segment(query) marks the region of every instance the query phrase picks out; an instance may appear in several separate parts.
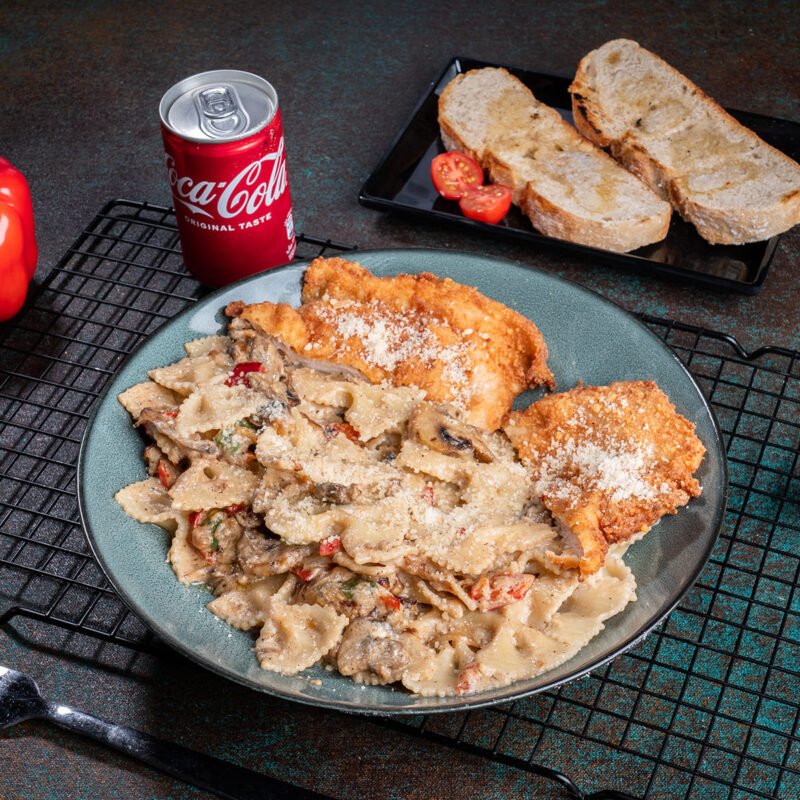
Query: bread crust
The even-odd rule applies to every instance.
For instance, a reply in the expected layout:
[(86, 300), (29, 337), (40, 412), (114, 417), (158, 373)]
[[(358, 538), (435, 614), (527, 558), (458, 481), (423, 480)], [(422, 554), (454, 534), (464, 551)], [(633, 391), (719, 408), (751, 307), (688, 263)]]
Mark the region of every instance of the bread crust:
[[(575, 127), (586, 137), (599, 146), (607, 148), (611, 155), (675, 208), (683, 218), (695, 225), (701, 236), (713, 244), (742, 244), (766, 239), (783, 232), (800, 222), (800, 166), (787, 156), (769, 145), (740, 123), (680, 72), (659, 57), (630, 40), (619, 39), (609, 42), (586, 55), (580, 62), (570, 89)], [(726, 203), (720, 192), (736, 188), (735, 180), (723, 186), (717, 194), (692, 189), (691, 182), (702, 170), (702, 163), (692, 163), (691, 158), (678, 163), (667, 163), (657, 156), (652, 145), (633, 127), (620, 123), (601, 100), (598, 73), (603, 57), (614, 49), (644, 56), (665, 80), (682, 87), (682, 94), (691, 98), (692, 109), (701, 120), (704, 115), (745, 145), (749, 158), (770, 159), (793, 185), (782, 191), (778, 186), (771, 201), (759, 204)], [(688, 118), (674, 128), (665, 132), (662, 141), (669, 142), (688, 130)], [(722, 145), (720, 165), (724, 164), (724, 146)], [(739, 187), (741, 191), (748, 191), (745, 183)], [(709, 127), (709, 137), (713, 137), (715, 131)]]
[[(546, 235), (588, 246), (620, 252), (626, 252), (663, 239), (667, 232), (671, 215), (668, 205), (659, 204), (655, 196), (650, 197), (644, 186), (629, 184), (632, 194), (641, 190), (650, 204), (640, 212), (623, 215), (584, 215), (555, 200), (552, 191), (547, 193), (535, 175), (523, 174), (512, 165), (507, 141), (518, 133), (504, 128), (495, 140), (471, 144), (450, 115), (450, 107), (463, 85), (471, 76), (487, 70), (475, 70), (456, 76), (445, 88), (439, 99), (439, 123), (443, 143), (448, 150), (460, 150), (476, 160), (487, 172), (492, 181), (508, 186), (512, 192), (512, 200), (529, 218), (534, 228)], [(618, 173), (617, 165), (608, 155), (585, 139), (554, 110), (540, 103), (527, 88), (505, 70), (492, 68), (535, 112), (540, 123), (518, 134), (534, 148), (549, 143), (555, 155), (556, 149), (584, 155), (593, 168), (593, 174), (600, 176), (603, 171)], [(562, 177), (563, 197), (582, 192), (582, 186), (571, 184), (567, 177)], [(555, 129), (558, 139), (557, 143), (548, 142)]]
[(535, 228), (548, 236), (582, 244), (588, 246), (620, 252), (628, 252), (642, 246), (642, 242), (661, 241), (667, 234), (671, 217), (667, 216), (656, 219), (649, 217), (625, 220), (616, 224), (585, 219), (553, 205), (542, 195), (537, 192), (533, 183), (529, 183), (521, 201), (520, 206)]

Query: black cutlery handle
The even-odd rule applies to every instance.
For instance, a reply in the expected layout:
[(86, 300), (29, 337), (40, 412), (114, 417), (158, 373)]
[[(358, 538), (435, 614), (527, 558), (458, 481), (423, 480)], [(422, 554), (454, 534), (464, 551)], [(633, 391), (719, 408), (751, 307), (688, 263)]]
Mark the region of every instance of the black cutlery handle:
[(85, 713), (60, 705), (48, 704), (47, 718), (63, 728), (87, 736), (188, 783), (231, 800), (332, 800), (328, 797), (287, 783), (176, 744), (164, 741), (133, 729), (117, 725)]

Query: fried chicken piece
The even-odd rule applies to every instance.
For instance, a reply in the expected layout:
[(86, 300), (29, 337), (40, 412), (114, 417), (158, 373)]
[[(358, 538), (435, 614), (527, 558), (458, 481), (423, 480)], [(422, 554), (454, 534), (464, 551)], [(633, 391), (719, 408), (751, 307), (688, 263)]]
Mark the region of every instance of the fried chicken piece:
[(579, 546), (577, 555), (567, 552), (553, 558), (564, 566), (577, 566), (584, 577), (597, 571), (604, 563), (609, 544), (644, 533), (665, 514), (671, 514), (702, 491), (694, 475), (706, 450), (694, 432), (694, 425), (679, 414), (666, 395), (653, 381), (632, 381), (596, 387), (579, 387), (567, 392), (546, 396), (523, 411), (510, 413), (504, 428), (523, 461), (533, 468), (537, 494), (559, 523), (573, 534)]
[(463, 410), (467, 421), (490, 432), (497, 429), (518, 393), (540, 384), (552, 388), (555, 382), (547, 364), (547, 348), (538, 327), (518, 313), (464, 285), (426, 273), (379, 279), (358, 264), (338, 258), (317, 258), (305, 273), (301, 308), (267, 302), (245, 306), (240, 316), (258, 329), (279, 337), (304, 356), (325, 359), (357, 368), (373, 382), (390, 381), (396, 385), (421, 387), (430, 401), (449, 402)]

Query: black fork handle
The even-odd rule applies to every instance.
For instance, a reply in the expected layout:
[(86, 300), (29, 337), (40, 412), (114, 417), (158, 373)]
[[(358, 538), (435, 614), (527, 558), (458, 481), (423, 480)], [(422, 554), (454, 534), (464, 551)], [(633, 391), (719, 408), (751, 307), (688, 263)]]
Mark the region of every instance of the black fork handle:
[(87, 736), (183, 781), (231, 800), (332, 800), (328, 796), (319, 794), (187, 748), (177, 744), (164, 741), (128, 727), (117, 725), (85, 713), (60, 705), (48, 703), (46, 718), (63, 728)]

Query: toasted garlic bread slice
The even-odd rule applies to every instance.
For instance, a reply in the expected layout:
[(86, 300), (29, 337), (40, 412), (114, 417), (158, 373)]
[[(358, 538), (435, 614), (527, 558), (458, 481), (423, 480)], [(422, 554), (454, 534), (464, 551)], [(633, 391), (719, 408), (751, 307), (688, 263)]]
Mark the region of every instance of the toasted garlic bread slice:
[(608, 42), (582, 59), (571, 87), (575, 125), (584, 135), (613, 154), (623, 164), (674, 206), (684, 218), (693, 223), (702, 237), (714, 244), (740, 244), (770, 238), (800, 222), (800, 166), (739, 123), (688, 79), (657, 56), (630, 40), (621, 39)]
[(661, 240), (666, 234), (671, 213), (670, 207), (605, 153), (583, 137), (553, 109), (539, 102), (526, 86), (504, 69), (484, 68), (459, 75), (448, 84), (439, 99), (439, 122), (444, 144), (449, 149), (462, 150), (477, 160), (494, 181), (511, 187), (513, 200), (531, 220), (536, 229), (547, 235), (590, 246), (624, 252)]

